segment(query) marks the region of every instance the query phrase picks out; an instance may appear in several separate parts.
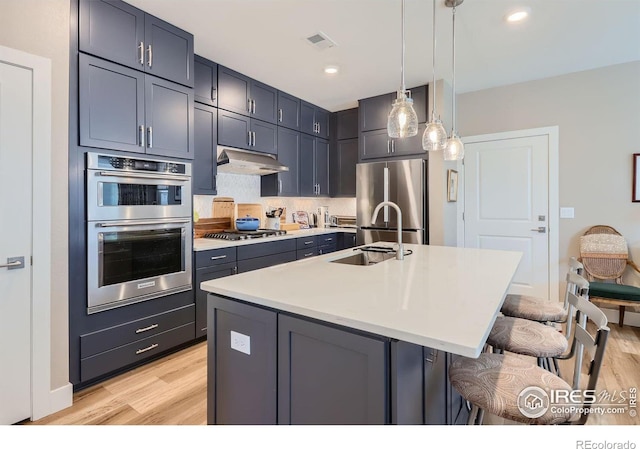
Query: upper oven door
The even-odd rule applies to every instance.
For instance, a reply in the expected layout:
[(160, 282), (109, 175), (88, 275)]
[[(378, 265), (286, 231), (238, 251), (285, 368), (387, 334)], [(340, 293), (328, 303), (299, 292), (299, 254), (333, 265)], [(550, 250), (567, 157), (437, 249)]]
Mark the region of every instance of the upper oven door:
[(102, 170), (95, 170), (89, 169), (87, 173), (87, 217), (89, 221), (104, 220), (116, 220), (190, 217), (192, 208), (191, 203), (191, 186), (190, 177), (186, 175), (160, 174)]

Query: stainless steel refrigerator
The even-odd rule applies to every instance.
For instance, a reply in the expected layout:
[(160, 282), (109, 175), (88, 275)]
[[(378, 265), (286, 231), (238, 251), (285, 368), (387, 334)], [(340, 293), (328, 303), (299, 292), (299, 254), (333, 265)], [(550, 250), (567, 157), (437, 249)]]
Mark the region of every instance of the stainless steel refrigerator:
[(357, 221), (357, 245), (368, 244), (378, 241), (396, 242), (397, 238), (398, 221), (395, 210), (391, 207), (385, 206), (380, 212), (375, 223), (370, 222), (375, 208), (380, 202), (389, 201), (396, 203), (400, 207), (402, 214), (402, 235), (403, 243), (409, 243), (428, 244), (428, 206), (427, 183), (427, 161), (420, 159), (410, 159), (397, 161), (362, 163), (357, 164), (356, 175)]

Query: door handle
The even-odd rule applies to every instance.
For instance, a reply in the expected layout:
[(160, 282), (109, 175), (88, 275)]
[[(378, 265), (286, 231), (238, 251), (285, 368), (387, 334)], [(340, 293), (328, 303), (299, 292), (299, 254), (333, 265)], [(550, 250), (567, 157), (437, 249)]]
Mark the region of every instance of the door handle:
[(211, 90), (211, 97), (212, 101), (216, 101), (216, 93), (217, 89), (216, 87), (212, 87)]
[(281, 108), (278, 110), (279, 118), (278, 116), (278, 121), (281, 122), (283, 121), (283, 110)]
[(147, 49), (148, 55), (148, 67), (152, 68), (152, 61), (153, 57), (152, 50), (152, 46), (153, 45), (149, 44)]
[(542, 226), (539, 226), (541, 227), (531, 229), (531, 231), (535, 231), (539, 233), (546, 233), (546, 227)]
[(144, 139), (144, 125), (139, 125), (139, 146), (143, 147), (145, 146)]
[(252, 111), (252, 101), (249, 97), (249, 99), (247, 99), (248, 105), (247, 104), (248, 112), (249, 113), (253, 112)]
[(147, 138), (148, 148), (153, 148), (153, 131), (151, 126), (150, 126), (146, 129), (148, 129), (148, 136)]
[(5, 264), (0, 264), (0, 268), (6, 268), (9, 270), (21, 269), (24, 268), (24, 258), (25, 257), (22, 256), (18, 257), (8, 257), (7, 259), (7, 263)]
[(142, 65), (144, 65), (144, 43), (141, 41), (138, 47), (139, 51), (139, 63)]

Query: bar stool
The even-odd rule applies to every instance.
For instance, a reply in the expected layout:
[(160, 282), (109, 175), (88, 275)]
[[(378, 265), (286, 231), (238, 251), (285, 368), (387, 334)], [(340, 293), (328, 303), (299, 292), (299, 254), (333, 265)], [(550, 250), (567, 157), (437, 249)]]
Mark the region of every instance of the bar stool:
[[(544, 299), (527, 295), (507, 294), (501, 310), (503, 315), (517, 318), (521, 318), (539, 322), (545, 322), (562, 323), (567, 322), (567, 304), (551, 303)], [(574, 257), (570, 257), (569, 274), (574, 273), (580, 273), (583, 269), (583, 265)]]
[[(468, 424), (481, 424), (482, 416), (485, 411), (503, 418), (528, 424), (585, 424), (589, 416), (589, 407), (583, 407), (584, 411), (576, 421), (570, 407), (552, 407), (547, 393), (552, 390), (562, 390), (567, 391), (578, 390), (581, 386), (574, 380), (573, 387), (558, 376), (516, 356), (491, 353), (483, 353), (477, 358), (458, 357), (452, 361), (449, 371), (449, 378), (453, 386), (465, 400), (473, 405)], [(585, 353), (591, 355), (587, 390), (595, 390), (603, 360), (609, 330), (606, 317), (603, 312), (585, 298), (569, 292), (568, 303), (578, 311), (574, 320), (575, 330), (570, 352), (567, 356), (573, 356), (577, 353), (576, 349), (579, 343), (586, 349)], [(586, 320), (593, 322), (596, 327), (594, 336), (587, 331)], [(576, 357), (575, 370), (580, 372), (581, 366)], [(583, 322), (582, 316), (587, 317)]]

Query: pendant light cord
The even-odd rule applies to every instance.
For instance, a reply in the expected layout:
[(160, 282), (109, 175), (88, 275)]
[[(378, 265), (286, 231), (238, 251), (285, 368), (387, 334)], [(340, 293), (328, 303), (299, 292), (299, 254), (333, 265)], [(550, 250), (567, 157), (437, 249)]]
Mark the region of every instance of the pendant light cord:
[(435, 70), (436, 52), (436, 0), (433, 0), (433, 51), (432, 60), (433, 82), (433, 88), (432, 86), (433, 91), (432, 110), (432, 120), (435, 121), (436, 111), (436, 74)]
[(401, 71), (401, 89), (404, 97), (406, 91), (405, 84), (404, 70), (405, 60), (405, 30), (404, 32), (405, 26), (405, 0), (402, 0), (401, 14), (402, 14), (401, 28), (402, 38), (402, 48)]
[(456, 58), (455, 51), (456, 53), (455, 32), (455, 23), (456, 7), (454, 6), (452, 10), (453, 47), (452, 54), (453, 59), (452, 64), (452, 72), (453, 78), (452, 87), (453, 91), (452, 98), (452, 111), (453, 115), (452, 120), (452, 136), (455, 132), (456, 124), (456, 88), (455, 84), (456, 76), (456, 63), (455, 65)]

